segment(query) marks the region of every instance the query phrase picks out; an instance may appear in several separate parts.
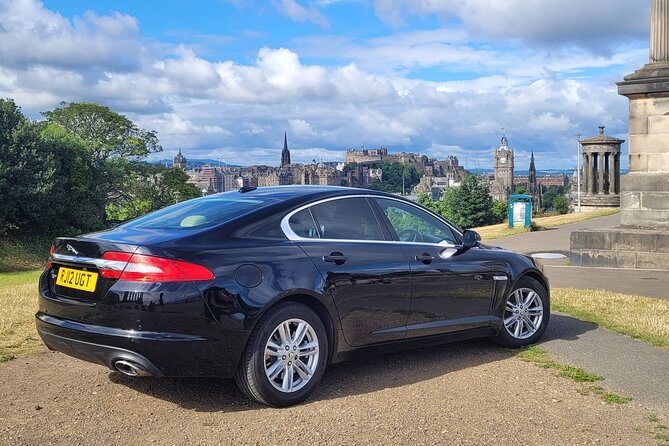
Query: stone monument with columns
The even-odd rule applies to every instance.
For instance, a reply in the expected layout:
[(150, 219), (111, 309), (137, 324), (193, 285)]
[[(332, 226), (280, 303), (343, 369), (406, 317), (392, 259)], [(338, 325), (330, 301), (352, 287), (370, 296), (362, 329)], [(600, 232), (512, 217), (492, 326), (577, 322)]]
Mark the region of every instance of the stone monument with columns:
[(621, 177), (620, 189), (621, 195), (621, 227), (601, 230), (573, 231), (571, 235), (570, 259), (573, 265), (669, 270), (669, 0), (651, 0), (651, 15), (650, 61), (643, 68), (628, 76), (618, 84), (620, 94), (629, 98), (629, 173)]
[(588, 208), (620, 207), (620, 164), (621, 146), (624, 141), (604, 134), (605, 127), (601, 126), (599, 130), (599, 135), (580, 141), (583, 148), (583, 176), (584, 182), (583, 187), (582, 206)]

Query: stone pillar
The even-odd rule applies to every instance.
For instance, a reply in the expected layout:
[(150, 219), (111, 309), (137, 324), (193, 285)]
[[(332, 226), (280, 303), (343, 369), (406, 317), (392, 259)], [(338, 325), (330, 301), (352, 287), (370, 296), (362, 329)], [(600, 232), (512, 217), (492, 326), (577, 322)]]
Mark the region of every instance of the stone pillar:
[(604, 152), (598, 152), (597, 155), (598, 182), (597, 187), (597, 193), (600, 195), (604, 193), (604, 173), (605, 167)]
[(651, 23), (650, 63), (665, 63), (669, 62), (669, 28), (667, 25), (669, 22), (669, 0), (652, 0)]
[(615, 153), (608, 153), (608, 183), (608, 188), (607, 192), (610, 194), (616, 194), (615, 187)]
[(589, 168), (588, 161), (588, 157), (587, 153), (583, 153), (582, 156), (583, 157), (582, 164), (582, 185), (583, 193), (584, 195), (589, 193), (588, 182), (588, 174)]
[(620, 194), (620, 174), (621, 176), (620, 169), (621, 171), (620, 164), (620, 153), (616, 154), (615, 155), (615, 194)]
[(629, 173), (621, 179), (621, 224), (625, 227), (648, 229), (669, 229), (669, 0), (652, 0), (650, 48), (650, 62), (618, 84), (619, 94), (628, 97), (630, 114)]
[(590, 190), (590, 194), (595, 194), (596, 192), (596, 172), (597, 164), (596, 154), (594, 153), (590, 153), (590, 175), (589, 180)]

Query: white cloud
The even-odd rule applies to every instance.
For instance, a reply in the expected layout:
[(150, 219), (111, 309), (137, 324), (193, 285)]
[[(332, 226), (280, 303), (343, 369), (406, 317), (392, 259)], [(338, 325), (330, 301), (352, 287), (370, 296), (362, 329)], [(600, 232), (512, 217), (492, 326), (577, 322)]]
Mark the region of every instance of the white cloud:
[(612, 43), (616, 45), (629, 39), (647, 35), (649, 10), (649, 2), (621, 0), (414, 0), (375, 0), (375, 10), (379, 18), (394, 27), (404, 26), (406, 17), (410, 15), (422, 16), (435, 15), (441, 17), (444, 21), (455, 18), (461, 21), (467, 29), (480, 35), (500, 39), (518, 39), (533, 45), (553, 45), (572, 44), (602, 52), (610, 52)]
[(100, 16), (92, 12), (87, 12), (83, 16), (70, 20), (55, 12), (44, 8), (42, 4), (32, 0), (5, 0), (0, 2), (0, 51), (4, 65), (15, 67), (23, 67), (35, 65), (48, 65), (60, 68), (85, 67), (106, 67), (113, 70), (136, 70), (141, 62), (143, 49), (138, 39), (139, 33), (138, 21), (133, 17), (116, 12), (108, 16)]
[[(581, 70), (586, 67), (626, 66), (642, 56), (633, 48), (607, 56), (579, 53), (579, 58), (559, 50), (545, 55), (520, 46), (515, 54), (468, 44), (470, 36), (465, 28), (410, 32), (360, 42), (336, 36), (321, 40), (321, 55), (342, 58), (334, 65), (307, 63), (300, 56), (316, 53), (318, 47), (299, 43), (298, 49), (262, 47), (247, 64), (229, 60), (209, 61), (191, 47), (144, 44), (135, 18), (117, 12), (104, 17), (91, 13), (68, 20), (34, 0), (0, 1), (0, 97), (13, 97), (32, 117), (65, 101), (97, 101), (128, 115), (143, 128), (156, 130), (167, 154), (181, 147), (189, 158), (221, 158), (230, 164), (278, 163), (286, 129), (294, 160), (341, 160), (346, 147), (385, 145), (392, 150), (420, 150), (432, 156), (460, 155), (485, 167), (492, 165), (491, 151), (498, 141), (501, 127), (507, 127), (512, 144), (523, 154), (535, 149), (558, 167), (572, 161), (559, 153), (571, 153), (573, 133), (595, 134), (597, 125), (606, 124), (612, 134), (626, 133), (626, 99), (618, 96), (611, 80), (582, 78)], [(441, 82), (408, 77), (403, 69), (433, 66), (465, 70), (470, 75), (461, 80)], [(64, 46), (55, 52), (53, 40)]]
[(279, 0), (275, 2), (279, 11), (284, 15), (288, 17), (292, 20), (300, 23), (307, 22), (311, 22), (324, 28), (329, 28), (330, 24), (326, 17), (314, 7), (306, 7), (302, 5), (295, 0)]

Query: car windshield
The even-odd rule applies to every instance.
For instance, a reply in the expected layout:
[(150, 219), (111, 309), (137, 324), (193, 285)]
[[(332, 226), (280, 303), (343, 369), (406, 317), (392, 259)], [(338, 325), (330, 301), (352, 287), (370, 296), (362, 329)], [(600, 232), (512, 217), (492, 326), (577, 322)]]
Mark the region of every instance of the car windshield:
[(222, 195), (210, 196), (187, 201), (162, 209), (124, 224), (123, 226), (128, 228), (151, 229), (199, 229), (224, 223), (274, 202), (274, 200), (263, 197), (226, 196)]

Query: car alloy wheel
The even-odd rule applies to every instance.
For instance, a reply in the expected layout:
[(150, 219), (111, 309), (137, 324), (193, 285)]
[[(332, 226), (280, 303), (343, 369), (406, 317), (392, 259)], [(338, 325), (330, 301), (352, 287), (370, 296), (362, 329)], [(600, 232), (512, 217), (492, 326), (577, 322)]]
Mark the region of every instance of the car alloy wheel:
[(528, 339), (534, 335), (539, 329), (542, 323), (544, 311), (543, 303), (539, 294), (533, 290), (528, 288), (518, 288), (509, 297), (506, 303), (503, 318), (504, 327), (508, 334), (514, 338), (520, 340)]
[(236, 380), (241, 390), (250, 398), (262, 404), (277, 407), (285, 407), (304, 401), (317, 386), (326, 368), (329, 349), (329, 340), (323, 322), (311, 308), (296, 302), (279, 303), (264, 315), (253, 330), (236, 374)]
[(289, 393), (298, 391), (304, 387), (314, 375), (319, 363), (319, 340), (313, 327), (305, 321), (300, 319), (290, 319), (280, 323), (274, 330), (267, 341), (264, 352), (264, 364), (266, 377), (274, 388), (282, 392)]

